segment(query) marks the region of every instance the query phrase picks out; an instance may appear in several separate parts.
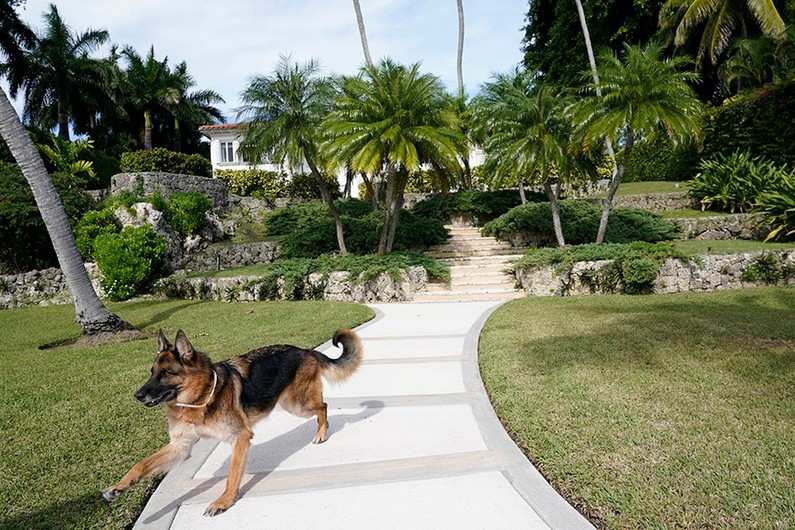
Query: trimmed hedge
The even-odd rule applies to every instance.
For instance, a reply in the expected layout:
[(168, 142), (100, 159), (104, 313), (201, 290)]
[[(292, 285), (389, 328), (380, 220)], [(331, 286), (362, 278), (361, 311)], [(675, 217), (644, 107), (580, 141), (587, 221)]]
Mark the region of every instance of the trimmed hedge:
[[(674, 239), (681, 230), (679, 226), (657, 214), (644, 209), (618, 207), (611, 210), (604, 243), (627, 243), (636, 241), (655, 242)], [(550, 203), (528, 203), (511, 210), (497, 219), (486, 224), (482, 230), (482, 234), (508, 240), (512, 235), (525, 232), (532, 234), (541, 246), (556, 246)], [(601, 207), (586, 201), (574, 200), (559, 200), (561, 222), (565, 241), (570, 245), (590, 243), (596, 240), (601, 214)]]
[(785, 164), (795, 168), (795, 97), (795, 79), (781, 83), (771, 84), (754, 91), (742, 94), (725, 101), (722, 105), (706, 112), (704, 127), (704, 143), (702, 158), (710, 159), (719, 154), (727, 156), (737, 151), (749, 152), (754, 157), (759, 156), (780, 166)]
[(163, 148), (155, 148), (148, 150), (122, 153), (120, 164), (121, 172), (129, 173), (142, 172), (163, 172), (208, 177), (212, 177), (212, 169), (211, 162), (203, 156), (196, 154), (190, 155), (173, 151)]
[[(448, 222), (453, 214), (471, 214), (479, 218), (483, 222), (495, 219), (515, 207), (521, 204), (520, 196), (517, 190), (505, 189), (506, 190), (490, 191), (469, 190), (443, 195), (437, 195), (416, 203), (410, 210), (413, 214), (432, 219)], [(526, 196), (529, 202), (542, 202), (547, 200), (544, 193), (526, 192)]]
[(622, 182), (672, 181), (684, 181), (692, 179), (697, 170), (698, 158), (698, 151), (696, 145), (684, 146), (671, 146), (668, 142), (644, 140), (634, 145)]

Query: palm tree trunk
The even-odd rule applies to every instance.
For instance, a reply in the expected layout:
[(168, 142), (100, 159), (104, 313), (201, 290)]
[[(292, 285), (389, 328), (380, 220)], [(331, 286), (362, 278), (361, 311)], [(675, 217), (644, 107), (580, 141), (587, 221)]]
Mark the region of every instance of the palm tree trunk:
[(521, 202), (521, 204), (526, 204), (527, 201), (524, 188), (523, 179), (521, 176), (518, 179), (518, 188), (520, 196)]
[(175, 152), (181, 152), (181, 133), (180, 120), (175, 117), (174, 120), (174, 129), (173, 148)]
[(383, 223), (378, 250), (378, 254), (382, 255), (388, 252), (388, 247), (389, 235), (392, 224), (392, 217), (394, 212), (396, 175), (396, 170), (392, 164), (388, 167), (387, 182), (385, 197)]
[(366, 63), (369, 66), (373, 66), (373, 63), (370, 54), (366, 33), (363, 17), (359, 0), (353, 0), (358, 26), (361, 41)]
[(133, 329), (131, 325), (108, 310), (102, 303), (92, 285), (77, 249), (74, 237), (60, 197), (52, 182), (36, 149), (18, 118), (4, 91), (0, 90), (0, 133), (7, 144), (30, 186), (36, 202), (49, 234), (60, 265), (69, 287), (75, 305), (76, 319), (84, 335)]
[(144, 111), (145, 130), (144, 128), (144, 150), (151, 150), (153, 146), (153, 142), (152, 135), (153, 124), (152, 113), (150, 109)]
[(457, 0), (458, 18), (458, 36), (457, 59), (457, 72), (459, 97), (464, 98), (463, 66), (464, 33), (465, 26), (463, 4), (463, 0)]
[(334, 219), (338, 244), (341, 254), (348, 254), (345, 242), (342, 222), (338, 211), (334, 203), (334, 200), (320, 172), (312, 160), (307, 160), (307, 165), (310, 167), (310, 171), (315, 179), (320, 190), (322, 199), (329, 209), (333, 219)]
[(607, 195), (603, 202), (603, 208), (597, 236), (596, 243), (600, 244), (604, 242), (608, 221), (613, 199), (620, 184), (627, 165), (630, 154), (634, 144), (634, 131), (629, 127), (626, 134), (626, 142), (623, 154), (620, 162), (616, 167)]
[[(589, 62), (596, 91), (596, 96), (601, 97), (600, 81), (592, 44), (583, 6), (581, 0), (575, 0), (576, 5), (582, 30)], [(607, 139), (605, 143), (608, 155), (615, 166), (615, 155), (611, 140)]]
[(62, 103), (59, 101), (57, 104), (58, 112), (57, 110), (58, 128), (58, 137), (67, 141), (71, 140), (68, 125), (68, 115), (63, 108)]
[(555, 236), (558, 244), (561, 248), (565, 246), (565, 240), (563, 234), (558, 201), (559, 191), (559, 185), (555, 191), (548, 180), (545, 180), (543, 187), (545, 192), (550, 202)]

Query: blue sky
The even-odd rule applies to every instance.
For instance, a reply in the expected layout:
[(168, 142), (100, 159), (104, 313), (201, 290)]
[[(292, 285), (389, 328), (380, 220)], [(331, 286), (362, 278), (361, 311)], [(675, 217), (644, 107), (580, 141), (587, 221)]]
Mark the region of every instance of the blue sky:
[[(107, 29), (114, 44), (131, 45), (143, 56), (153, 44), (157, 59), (167, 56), (171, 65), (185, 60), (198, 88), (216, 90), (227, 102), (220, 107), (230, 120), (234, 120), (234, 110), (239, 104), (239, 95), (252, 75), (270, 73), (281, 54), (289, 54), (299, 62), (317, 58), (327, 74), (354, 74), (364, 61), (352, 0), (137, 0), (133, 2), (113, 0), (65, 0), (55, 2), (62, 17), (74, 32), (89, 29)], [(423, 71), (438, 75), (451, 91), (457, 90), (456, 55), (458, 25), (456, 0), (360, 0), (373, 61), (386, 57), (406, 64), (420, 62)], [(474, 95), (482, 83), (487, 82), (493, 73), (511, 71), (521, 60), (521, 45), (527, 0), (463, 0), (466, 23), (463, 72), (467, 95)], [(42, 16), (51, 0), (27, 0), (21, 17), (37, 30), (43, 27)]]

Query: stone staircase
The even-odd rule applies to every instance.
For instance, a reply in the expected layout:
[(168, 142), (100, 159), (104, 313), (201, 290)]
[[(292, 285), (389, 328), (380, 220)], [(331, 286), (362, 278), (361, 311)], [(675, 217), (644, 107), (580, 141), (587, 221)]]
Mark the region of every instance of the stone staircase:
[(502, 272), (510, 266), (510, 261), (517, 258), (524, 250), (482, 235), (476, 227), (447, 227), (452, 237), (444, 244), (429, 248), (424, 254), (438, 259), (450, 266), (451, 278), (450, 283), (429, 283), (426, 292), (414, 295), (414, 302), (468, 301), (475, 300), (508, 300), (525, 296), (523, 291), (515, 288), (515, 281), (512, 275)]

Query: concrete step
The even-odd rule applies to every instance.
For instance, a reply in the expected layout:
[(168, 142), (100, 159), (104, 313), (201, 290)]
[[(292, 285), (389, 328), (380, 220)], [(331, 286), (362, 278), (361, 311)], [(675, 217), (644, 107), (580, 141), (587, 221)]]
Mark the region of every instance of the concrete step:
[(515, 290), (515, 281), (511, 278), (506, 277), (502, 278), (498, 278), (488, 277), (489, 278), (469, 279), (464, 279), (449, 283), (431, 283), (427, 284), (427, 292), (471, 291), (492, 291)]
[(466, 256), (447, 256), (439, 260), (451, 267), (456, 266), (497, 266), (502, 265), (504, 269), (509, 267), (512, 260), (518, 259), (519, 255), (517, 254), (510, 255), (506, 254), (496, 254), (492, 255), (482, 255), (478, 256), (474, 255)]
[(512, 291), (496, 292), (476, 292), (452, 291), (445, 293), (418, 294), (414, 296), (413, 302), (419, 303), (428, 302), (450, 302), (511, 300), (524, 297), (525, 293), (523, 291), (513, 290)]

